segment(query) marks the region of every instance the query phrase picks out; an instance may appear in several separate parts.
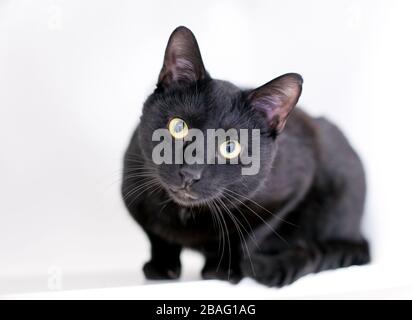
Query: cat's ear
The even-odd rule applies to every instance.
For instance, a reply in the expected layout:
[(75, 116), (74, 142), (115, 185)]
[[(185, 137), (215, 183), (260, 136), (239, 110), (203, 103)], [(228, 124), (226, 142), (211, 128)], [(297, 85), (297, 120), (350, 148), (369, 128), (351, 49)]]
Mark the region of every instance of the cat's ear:
[(189, 84), (206, 78), (207, 73), (204, 67), (200, 51), (194, 35), (188, 28), (181, 26), (174, 30), (169, 39), (165, 53), (163, 65), (158, 80), (158, 87), (167, 88), (177, 84)]
[(302, 77), (298, 74), (294, 73), (290, 73), (279, 77), (250, 92), (248, 96), (248, 101), (251, 107), (259, 112), (263, 113), (267, 120), (269, 125), (276, 133), (280, 133), (284, 127), (287, 119), (289, 115), (297, 103), (301, 94), (303, 81)]

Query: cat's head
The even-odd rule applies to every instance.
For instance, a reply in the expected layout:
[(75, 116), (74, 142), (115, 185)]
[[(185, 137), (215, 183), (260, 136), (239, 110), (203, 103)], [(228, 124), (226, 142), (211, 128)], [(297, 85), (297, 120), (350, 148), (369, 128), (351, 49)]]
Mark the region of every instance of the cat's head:
[[(275, 155), (276, 137), (283, 130), (286, 120), (300, 97), (303, 82), (300, 75), (291, 73), (277, 78), (253, 90), (243, 90), (228, 82), (211, 78), (204, 66), (197, 42), (192, 32), (184, 27), (179, 27), (172, 34), (168, 42), (156, 89), (145, 102), (139, 128), (139, 142), (147, 165), (155, 171), (156, 178), (172, 199), (183, 205), (200, 205), (212, 200), (218, 202), (227, 198), (234, 200), (243, 201), (258, 189), (272, 167)], [(247, 165), (241, 161), (236, 164), (230, 163), (229, 159), (240, 158), (242, 151), (252, 157), (252, 147), (245, 148), (240, 141), (227, 140), (214, 148), (212, 158), (223, 160), (224, 164), (210, 163), (210, 154), (202, 154), (205, 160), (203, 164), (195, 163), (190, 165), (184, 158), (182, 163), (156, 164), (153, 158), (154, 151), (160, 141), (153, 141), (153, 133), (160, 128), (170, 132), (172, 147), (169, 151), (173, 160), (179, 150), (184, 152), (194, 142), (186, 141), (184, 137), (188, 130), (196, 129), (205, 135), (204, 143), (207, 150), (207, 129), (234, 129), (238, 132), (242, 129), (247, 129), (247, 142), (253, 143), (252, 129), (260, 129), (258, 154), (253, 155), (259, 162), (259, 167), (255, 174), (249, 175), (242, 174), (242, 169)], [(177, 140), (181, 140), (180, 148), (174, 144)]]

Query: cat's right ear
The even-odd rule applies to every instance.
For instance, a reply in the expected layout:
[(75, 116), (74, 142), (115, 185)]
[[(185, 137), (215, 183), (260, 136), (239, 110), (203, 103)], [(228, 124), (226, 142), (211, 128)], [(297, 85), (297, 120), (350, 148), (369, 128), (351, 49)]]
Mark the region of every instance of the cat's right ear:
[(157, 87), (166, 89), (178, 85), (187, 85), (206, 78), (207, 77), (207, 73), (204, 67), (200, 51), (194, 35), (188, 28), (181, 26), (174, 30), (169, 39), (165, 53), (163, 66), (159, 75)]

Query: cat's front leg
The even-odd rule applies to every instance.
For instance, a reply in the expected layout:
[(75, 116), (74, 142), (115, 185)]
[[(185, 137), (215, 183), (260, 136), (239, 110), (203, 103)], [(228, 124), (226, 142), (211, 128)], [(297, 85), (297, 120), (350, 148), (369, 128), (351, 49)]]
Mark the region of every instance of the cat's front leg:
[(204, 252), (205, 258), (205, 264), (201, 272), (203, 279), (213, 279), (230, 281), (232, 283), (238, 283), (242, 278), (240, 267), (240, 256), (238, 251), (236, 247), (230, 248), (230, 252), (227, 246), (222, 252), (223, 248), (217, 249), (214, 251), (208, 251)]
[(143, 268), (144, 273), (146, 278), (152, 280), (163, 280), (176, 279), (180, 277), (181, 271), (181, 265), (180, 258), (181, 246), (177, 244), (171, 243), (155, 235), (148, 233), (149, 238), (151, 245), (151, 260), (146, 263)]

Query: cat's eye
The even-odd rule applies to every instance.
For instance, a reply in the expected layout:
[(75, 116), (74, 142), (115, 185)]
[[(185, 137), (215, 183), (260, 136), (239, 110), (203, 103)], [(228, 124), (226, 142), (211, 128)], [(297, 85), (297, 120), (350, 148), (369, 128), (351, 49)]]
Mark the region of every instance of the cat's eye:
[(224, 158), (228, 159), (232, 159), (238, 156), (241, 152), (241, 146), (239, 142), (235, 140), (229, 140), (222, 143), (219, 148), (220, 153)]
[(179, 118), (174, 118), (170, 120), (168, 125), (168, 129), (171, 135), (176, 139), (182, 139), (187, 136), (187, 135), (189, 131), (188, 127), (185, 121)]

